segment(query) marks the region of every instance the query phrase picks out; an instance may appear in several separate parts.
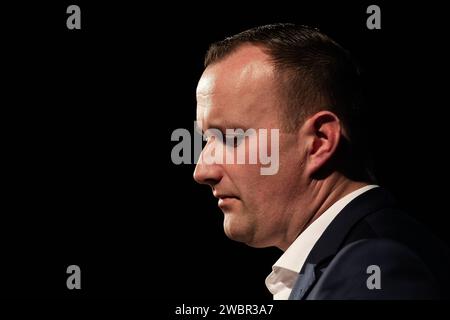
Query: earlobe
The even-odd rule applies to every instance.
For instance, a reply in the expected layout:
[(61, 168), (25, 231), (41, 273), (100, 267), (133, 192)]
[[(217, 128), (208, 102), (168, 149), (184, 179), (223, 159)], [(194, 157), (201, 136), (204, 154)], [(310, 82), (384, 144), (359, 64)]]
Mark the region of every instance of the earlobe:
[(309, 123), (304, 123), (309, 126), (308, 133), (311, 139), (307, 162), (309, 174), (312, 175), (325, 166), (334, 155), (340, 140), (341, 132), (341, 124), (339, 118), (333, 113), (329, 111), (322, 111), (315, 114), (306, 121)]

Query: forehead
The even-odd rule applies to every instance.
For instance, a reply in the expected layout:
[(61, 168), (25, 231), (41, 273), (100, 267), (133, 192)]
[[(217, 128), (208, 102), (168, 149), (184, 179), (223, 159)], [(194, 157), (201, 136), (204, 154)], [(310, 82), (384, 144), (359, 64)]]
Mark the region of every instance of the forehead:
[(197, 120), (201, 120), (205, 122), (214, 122), (219, 121), (223, 122), (250, 121), (256, 124), (263, 116), (267, 116), (276, 112), (278, 104), (275, 93), (275, 86), (274, 71), (269, 57), (261, 48), (249, 45), (238, 49), (228, 57), (208, 67), (203, 74), (199, 82), (197, 89)]

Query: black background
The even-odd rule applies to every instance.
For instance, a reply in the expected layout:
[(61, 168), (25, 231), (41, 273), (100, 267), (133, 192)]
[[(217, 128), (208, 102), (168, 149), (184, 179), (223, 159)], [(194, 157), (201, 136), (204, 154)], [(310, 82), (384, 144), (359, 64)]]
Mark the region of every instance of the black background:
[[(171, 134), (177, 128), (187, 128), (192, 134), (195, 117), (195, 88), (202, 71), (203, 56), (210, 43), (257, 25), (278, 22), (291, 22), (318, 27), (351, 51), (362, 66), (369, 107), (370, 140), (380, 184), (388, 188), (412, 214), (450, 244), (447, 228), (448, 133), (447, 100), (448, 68), (447, 29), (443, 6), (429, 2), (425, 4), (370, 2), (338, 3), (294, 1), (259, 2), (157, 3), (63, 1), (47, 2), (33, 1), (2, 6), (2, 40), (2, 188), (0, 221), (2, 296), (13, 297), (91, 298), (152, 297), (171, 302), (235, 299), (271, 300), (263, 282), (281, 252), (276, 249), (253, 249), (227, 239), (222, 230), (222, 216), (208, 187), (196, 185), (192, 178), (194, 165), (173, 165), (170, 156), (172, 147)], [(72, 264), (80, 265), (82, 272), (82, 290), (66, 289), (66, 267)], [(382, 15), (382, 30), (368, 30), (366, 9), (369, 4), (379, 4)], [(68, 30), (66, 9), (72, 3), (81, 7), (82, 30)]]

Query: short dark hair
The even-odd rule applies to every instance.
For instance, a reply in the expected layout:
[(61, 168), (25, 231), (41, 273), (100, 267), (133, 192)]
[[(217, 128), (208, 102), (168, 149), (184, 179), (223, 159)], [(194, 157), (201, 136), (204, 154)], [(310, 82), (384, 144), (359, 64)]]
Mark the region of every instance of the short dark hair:
[(205, 67), (216, 63), (227, 57), (245, 44), (251, 44), (259, 46), (268, 54), (274, 65), (281, 95), (285, 98), (285, 110), (281, 114), (285, 129), (289, 131), (297, 129), (307, 117), (321, 110), (328, 110), (334, 112), (340, 119), (343, 124), (345, 135), (345, 143), (352, 151), (352, 158), (357, 148), (360, 158), (362, 148), (365, 154), (364, 142), (360, 146), (361, 131), (362, 127), (360, 121), (361, 111), (363, 103), (359, 68), (346, 50), (332, 39), (315, 28), (287, 23), (275, 24), (260, 26), (247, 30), (212, 44), (207, 51), (204, 62)]

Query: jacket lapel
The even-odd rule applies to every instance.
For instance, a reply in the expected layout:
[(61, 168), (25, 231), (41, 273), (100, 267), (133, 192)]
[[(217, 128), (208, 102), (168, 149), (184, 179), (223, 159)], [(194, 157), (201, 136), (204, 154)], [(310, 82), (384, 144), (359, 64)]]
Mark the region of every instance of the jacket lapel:
[(299, 274), (299, 278), (295, 284), (288, 300), (296, 300), (305, 299), (307, 295), (305, 295), (317, 280), (319, 276), (316, 270), (316, 266), (321, 266), (321, 269), (335, 256), (342, 246), (351, 228), (362, 219), (368, 215), (379, 210), (384, 207), (390, 206), (394, 206), (395, 202), (388, 192), (381, 188), (377, 187), (366, 192), (351, 201), (336, 217), (326, 229), (314, 246), (307, 258)]
[(294, 287), (289, 297), (289, 300), (301, 300), (310, 287), (315, 281), (316, 280), (315, 273), (315, 265), (310, 263), (306, 263), (303, 271), (304, 272), (299, 274), (299, 278)]

